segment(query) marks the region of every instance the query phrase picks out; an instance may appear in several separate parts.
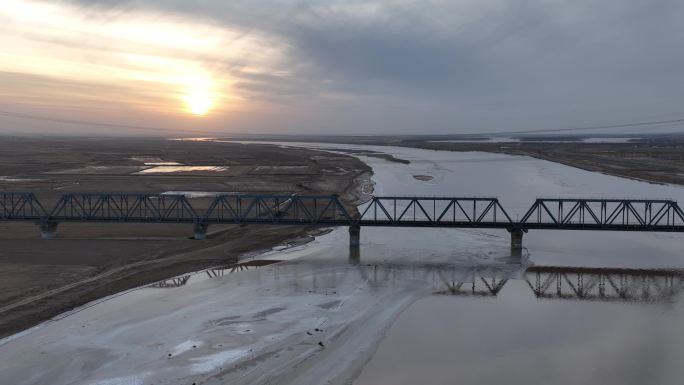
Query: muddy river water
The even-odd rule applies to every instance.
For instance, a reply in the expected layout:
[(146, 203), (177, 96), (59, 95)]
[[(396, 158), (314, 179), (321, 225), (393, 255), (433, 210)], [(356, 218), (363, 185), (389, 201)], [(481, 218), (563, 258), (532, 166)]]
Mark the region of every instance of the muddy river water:
[[(362, 228), (360, 254), (349, 253), (347, 228), (339, 228), (305, 245), (258, 255), (253, 259), (284, 261), (262, 267), (218, 268), (176, 278), (97, 301), (30, 330), (0, 341), (0, 383), (17, 384), (349, 384), (361, 385), (408, 384), (681, 384), (684, 377), (684, 305), (681, 296), (684, 262), (684, 235), (563, 231), (532, 231), (524, 237), (525, 257), (511, 260), (508, 234), (503, 230)], [(478, 153), (458, 153), (402, 148), (335, 145), (386, 152), (412, 163), (406, 164), (360, 155), (374, 169), (375, 195), (497, 196), (511, 215), (520, 217), (537, 197), (594, 197), (669, 198), (684, 202), (684, 189), (616, 178), (530, 158)], [(332, 145), (305, 145), (329, 149)]]

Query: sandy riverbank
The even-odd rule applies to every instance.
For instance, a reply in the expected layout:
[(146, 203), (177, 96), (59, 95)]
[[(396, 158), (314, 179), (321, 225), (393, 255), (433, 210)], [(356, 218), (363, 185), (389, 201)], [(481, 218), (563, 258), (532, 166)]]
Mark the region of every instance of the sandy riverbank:
[[(349, 156), (299, 149), (285, 149), (274, 146), (203, 142), (170, 141), (159, 139), (29, 139), (3, 138), (0, 145), (0, 191), (32, 191), (48, 206), (64, 192), (119, 191), (162, 192), (171, 191), (228, 192), (279, 192), (313, 194), (329, 194), (343, 192), (341, 198), (351, 209), (361, 197), (369, 182), (370, 168), (357, 159)], [(58, 230), (58, 239), (48, 241), (39, 239), (39, 231), (33, 223), (0, 223), (0, 336), (5, 336), (29, 327), (87, 302), (131, 288), (190, 271), (235, 262), (239, 256), (282, 245), (305, 242), (317, 228), (254, 226), (211, 226), (207, 241), (191, 240), (192, 231), (188, 225), (61, 224)], [(174, 164), (199, 167), (194, 171), (173, 172), (167, 168), (154, 173), (154, 167)], [(199, 197), (192, 203), (201, 206), (208, 199)]]

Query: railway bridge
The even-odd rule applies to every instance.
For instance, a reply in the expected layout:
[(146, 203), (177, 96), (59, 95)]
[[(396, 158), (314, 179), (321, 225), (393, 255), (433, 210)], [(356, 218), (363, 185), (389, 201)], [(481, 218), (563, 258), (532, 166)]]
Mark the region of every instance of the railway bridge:
[(532, 230), (636, 231), (644, 232), (684, 232), (684, 213), (676, 201), (660, 199), (596, 199), (574, 198), (537, 198), (519, 219), (514, 220), (495, 197), (407, 197), (397, 196), (373, 197), (355, 210), (342, 203), (337, 195), (272, 195), (235, 193), (218, 195), (210, 199), (201, 210), (184, 195), (139, 193), (70, 193), (62, 195), (48, 210), (32, 192), (0, 192), (0, 222), (31, 221), (40, 226), (41, 236), (46, 239), (55, 238), (58, 224), (68, 222), (132, 223), (184, 223), (193, 225), (194, 239), (205, 239), (208, 226), (217, 224), (264, 225), (345, 226), (349, 228), (351, 247), (359, 247), (361, 228), (365, 226), (503, 229), (511, 234), (511, 253), (518, 256), (522, 250), (524, 234)]

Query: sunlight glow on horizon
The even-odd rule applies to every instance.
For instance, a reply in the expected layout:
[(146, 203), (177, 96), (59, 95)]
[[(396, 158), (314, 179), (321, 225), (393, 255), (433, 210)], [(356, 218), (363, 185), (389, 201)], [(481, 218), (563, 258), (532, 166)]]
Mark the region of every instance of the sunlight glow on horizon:
[(280, 55), (278, 45), (264, 36), (210, 24), (205, 21), (168, 14), (139, 11), (120, 12), (97, 8), (85, 9), (76, 6), (32, 0), (8, 0), (0, 10), (0, 46), (0, 79), (5, 84), (0, 92), (2, 99), (20, 106), (24, 110), (41, 110), (45, 108), (68, 110), (91, 106), (93, 113), (128, 110), (170, 118), (174, 115), (206, 116), (212, 110), (219, 118), (221, 111), (249, 110), (246, 100), (233, 86), (243, 71), (268, 74), (276, 71)]

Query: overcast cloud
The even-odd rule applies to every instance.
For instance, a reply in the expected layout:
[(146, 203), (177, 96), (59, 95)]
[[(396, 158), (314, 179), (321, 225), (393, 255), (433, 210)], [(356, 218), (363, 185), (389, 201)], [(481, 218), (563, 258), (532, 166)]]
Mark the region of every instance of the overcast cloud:
[[(231, 77), (231, 92), (247, 103), (229, 116), (220, 115), (206, 121), (207, 129), (232, 132), (351, 134), (422, 133), (452, 133), (552, 128), (678, 118), (684, 116), (684, 2), (675, 0), (653, 1), (602, 0), (544, 1), (521, 0), (421, 1), (189, 1), (185, 0), (148, 2), (107, 0), (79, 1), (62, 3), (95, 20), (122, 19), (141, 13), (232, 31), (235, 40), (250, 39), (251, 43), (237, 55), (203, 52), (193, 57), (205, 70)], [(167, 125), (171, 119), (142, 115), (146, 121), (125, 120), (126, 124)], [(29, 107), (16, 104), (2, 106), (43, 115), (52, 113), (35, 105)], [(108, 46), (99, 41), (92, 50), (104, 50)], [(14, 78), (6, 68), (0, 77)], [(89, 44), (71, 39), (66, 44)], [(222, 40), (217, 51), (229, 44)], [(84, 119), (98, 118), (84, 113)], [(254, 59), (264, 51), (264, 58)], [(19, 84), (14, 92), (22, 93)]]

